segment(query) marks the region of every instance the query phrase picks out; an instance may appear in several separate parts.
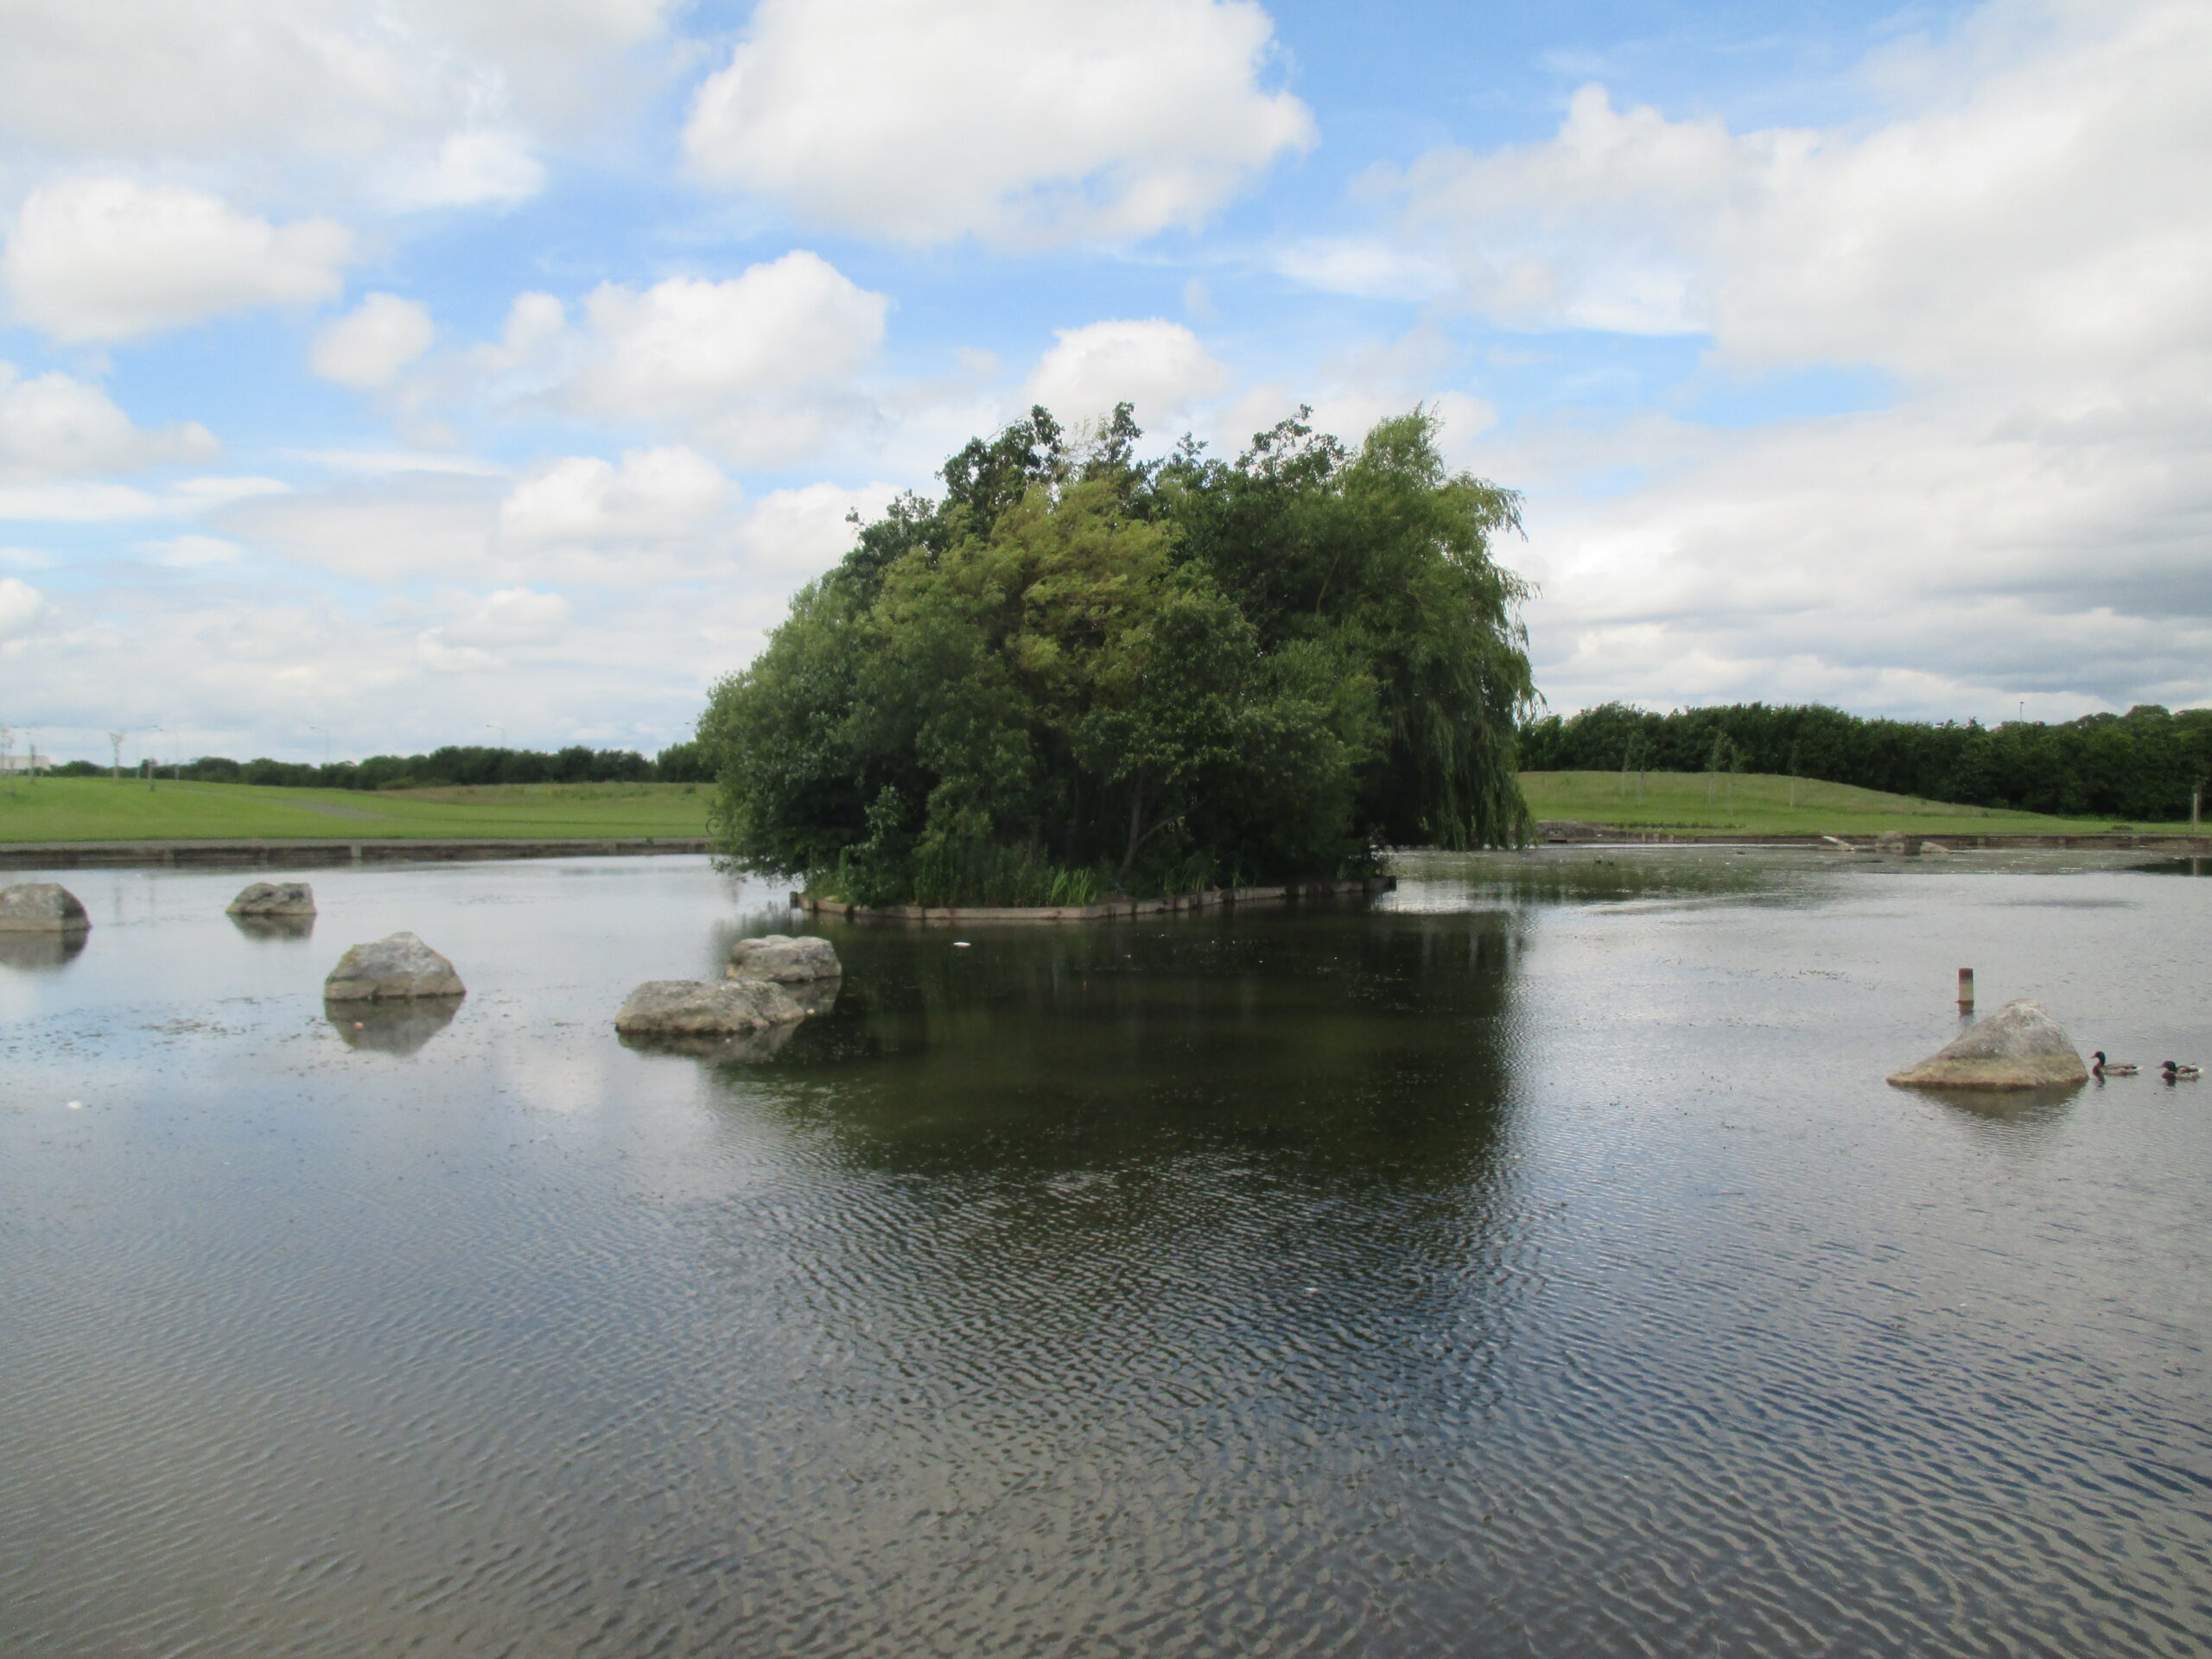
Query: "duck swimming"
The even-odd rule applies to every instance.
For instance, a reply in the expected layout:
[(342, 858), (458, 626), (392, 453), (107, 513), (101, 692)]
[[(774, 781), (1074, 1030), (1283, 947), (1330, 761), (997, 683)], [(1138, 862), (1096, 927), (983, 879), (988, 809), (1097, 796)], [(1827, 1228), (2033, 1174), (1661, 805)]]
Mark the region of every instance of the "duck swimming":
[(2201, 1077), (2201, 1067), (2194, 1064), (2180, 1064), (2169, 1060), (2163, 1063), (2162, 1074), (2164, 1079), (2170, 1083), (2180, 1079), (2194, 1079)]
[(2104, 1051), (2095, 1051), (2093, 1054), (2092, 1075), (2101, 1077), (2121, 1077), (2136, 1075), (2140, 1069), (2136, 1063), (2108, 1062)]

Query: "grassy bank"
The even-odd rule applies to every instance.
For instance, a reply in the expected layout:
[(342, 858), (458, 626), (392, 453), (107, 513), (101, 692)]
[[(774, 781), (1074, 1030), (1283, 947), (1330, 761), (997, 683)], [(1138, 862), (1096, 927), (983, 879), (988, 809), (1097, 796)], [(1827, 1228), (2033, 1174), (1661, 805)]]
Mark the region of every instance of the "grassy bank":
[[(2111, 832), (2116, 826), (2112, 821), (2063, 818), (1935, 802), (1835, 784), (1764, 774), (1717, 778), (1705, 773), (1662, 772), (1623, 775), (1613, 772), (1532, 772), (1521, 774), (1524, 792), (1537, 818), (1694, 831), (1733, 830), (1753, 834), (1873, 835), (1891, 829), (1936, 835), (2021, 835)], [(2140, 831), (2187, 832), (2187, 825), (2138, 823), (2124, 827)]]
[[(393, 791), (325, 791), (189, 782), (38, 778), (0, 784), (0, 842), (301, 839), (682, 837), (706, 834), (707, 786), (679, 784), (605, 784), (461, 786)], [(1892, 829), (1929, 834), (2046, 834), (2109, 832), (2113, 823), (1952, 805), (1827, 783), (1751, 774), (1716, 781), (1701, 773), (1646, 773), (1642, 781), (1607, 771), (1522, 773), (1523, 788), (1536, 817), (1693, 831), (1869, 835)], [(2136, 830), (2186, 830), (2186, 825), (2129, 825)]]
[(696, 836), (704, 834), (708, 795), (703, 785), (675, 784), (607, 784), (494, 785), (368, 792), (160, 780), (150, 790), (143, 780), (42, 778), (0, 784), (0, 842), (300, 839), (434, 839)]

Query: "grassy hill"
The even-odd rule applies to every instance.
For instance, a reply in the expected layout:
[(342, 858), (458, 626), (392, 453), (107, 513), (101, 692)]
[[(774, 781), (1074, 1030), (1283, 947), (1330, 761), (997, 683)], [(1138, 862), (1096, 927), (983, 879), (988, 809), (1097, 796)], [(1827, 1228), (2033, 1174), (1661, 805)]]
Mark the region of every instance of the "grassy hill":
[(369, 792), (160, 780), (150, 790), (143, 780), (39, 778), (0, 783), (0, 842), (132, 840), (572, 838), (702, 836), (709, 795), (701, 785), (607, 784), (498, 785)]
[(2108, 821), (2069, 819), (1935, 802), (1835, 784), (1765, 774), (1715, 778), (1708, 773), (1656, 772), (1627, 776), (1610, 772), (1525, 772), (1520, 778), (1531, 809), (1538, 818), (1695, 831), (1737, 830), (1752, 833), (1869, 835), (1892, 829), (1931, 835), (2107, 833), (2117, 827), (2186, 832), (2187, 825), (2115, 824)]

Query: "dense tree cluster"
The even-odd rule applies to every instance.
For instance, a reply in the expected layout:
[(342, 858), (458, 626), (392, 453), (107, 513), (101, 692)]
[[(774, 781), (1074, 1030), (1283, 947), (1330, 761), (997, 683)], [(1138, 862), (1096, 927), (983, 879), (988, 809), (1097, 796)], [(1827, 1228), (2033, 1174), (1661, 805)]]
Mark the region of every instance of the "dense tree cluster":
[[(257, 759), (243, 762), (220, 756), (203, 756), (175, 766), (157, 766), (158, 774), (201, 781), (327, 789), (368, 790), (503, 784), (670, 781), (706, 781), (709, 776), (695, 744), (680, 744), (663, 751), (658, 762), (628, 750), (597, 750), (579, 745), (552, 753), (491, 747), (446, 746), (424, 755), (385, 755), (318, 765)], [(74, 761), (54, 768), (55, 776), (104, 776), (110, 769), (90, 761)]]
[(1042, 408), (990, 441), (975, 440), (945, 464), (942, 499), (906, 495), (861, 530), (840, 566), (801, 592), (760, 658), (716, 687), (698, 732), (719, 772), (715, 830), (733, 860), (751, 869), (797, 874), (859, 902), (1030, 903), (1363, 870), (1383, 844), (1475, 845), (1517, 842), (1528, 820), (1515, 774), (1513, 730), (1534, 697), (1516, 610), (1522, 585), (1490, 557), (1492, 537), (1518, 525), (1514, 495), (1444, 466), (1425, 412), (1382, 423), (1356, 452), (1294, 420), (1264, 434), (1234, 462), (1209, 459), (1189, 440), (1161, 462), (1135, 460), (1138, 431), (1125, 404), (1100, 432), (1074, 442)]
[(2212, 709), (2180, 712), (2144, 704), (2122, 715), (2099, 713), (2063, 724), (2018, 721), (1995, 726), (1863, 719), (1828, 707), (1746, 704), (1675, 710), (1664, 715), (1611, 702), (1565, 718), (1553, 715), (1528, 723), (1519, 735), (1522, 765), (1528, 770), (1729, 770), (1790, 774), (1959, 804), (2133, 822), (2174, 822), (2189, 817), (2191, 792), (2212, 777)]

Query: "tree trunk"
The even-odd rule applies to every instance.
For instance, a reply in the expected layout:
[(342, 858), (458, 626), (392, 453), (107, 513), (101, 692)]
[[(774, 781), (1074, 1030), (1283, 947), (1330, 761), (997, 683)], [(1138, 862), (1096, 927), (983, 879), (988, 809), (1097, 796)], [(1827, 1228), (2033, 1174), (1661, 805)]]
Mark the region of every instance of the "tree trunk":
[(1127, 845), (1120, 872), (1121, 878), (1125, 880), (1129, 874), (1141, 841), (1141, 781), (1140, 778), (1133, 785)]

